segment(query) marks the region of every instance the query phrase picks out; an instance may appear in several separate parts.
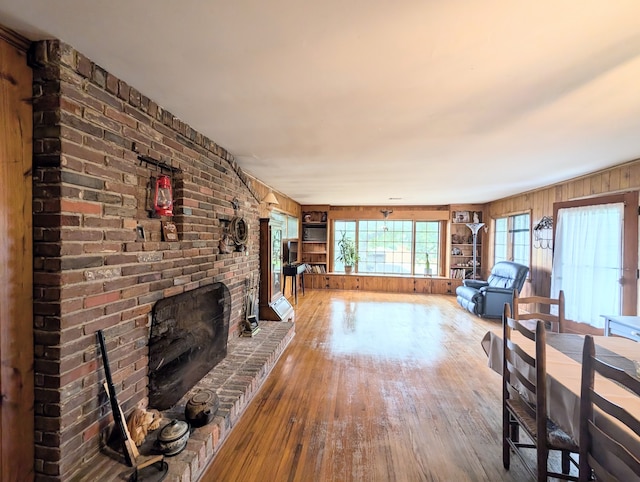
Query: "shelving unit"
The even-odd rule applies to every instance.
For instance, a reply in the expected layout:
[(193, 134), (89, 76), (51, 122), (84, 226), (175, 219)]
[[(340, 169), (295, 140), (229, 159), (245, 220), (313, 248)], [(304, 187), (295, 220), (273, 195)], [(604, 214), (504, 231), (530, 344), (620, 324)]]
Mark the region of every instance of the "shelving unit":
[[(465, 210), (465, 211), (452, 211), (451, 234), (450, 265), (450, 278), (459, 279), (473, 279), (473, 235), (472, 230), (466, 225), (474, 221), (474, 212), (477, 216), (478, 222), (482, 222), (482, 211)], [(480, 273), (482, 268), (482, 241), (484, 230), (480, 229), (477, 234), (476, 249), (476, 277), (480, 277)], [(468, 217), (463, 214), (468, 212)]]
[(307, 264), (309, 272), (316, 273), (326, 273), (328, 270), (328, 234), (327, 211), (317, 210), (311, 210), (307, 211), (303, 210), (302, 217), (302, 262)]

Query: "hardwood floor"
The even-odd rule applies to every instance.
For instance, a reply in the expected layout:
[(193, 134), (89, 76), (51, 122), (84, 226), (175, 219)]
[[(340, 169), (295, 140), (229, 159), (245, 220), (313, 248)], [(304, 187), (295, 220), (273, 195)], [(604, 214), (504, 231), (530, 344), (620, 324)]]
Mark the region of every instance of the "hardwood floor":
[(486, 366), (487, 359), (479, 342), (486, 331), (500, 323), (474, 317), (460, 309), (452, 296), (395, 294), (352, 291), (308, 290), (305, 296), (299, 296), (296, 308), (296, 336), (202, 478), (203, 482), (226, 481), (526, 481), (531, 479), (516, 460), (509, 471), (503, 470), (501, 455), (501, 378)]

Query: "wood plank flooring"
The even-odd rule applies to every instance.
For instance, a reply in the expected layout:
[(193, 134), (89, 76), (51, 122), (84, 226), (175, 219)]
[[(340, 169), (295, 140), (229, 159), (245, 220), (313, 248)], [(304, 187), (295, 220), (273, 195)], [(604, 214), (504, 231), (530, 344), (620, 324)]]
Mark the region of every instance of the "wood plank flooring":
[(486, 366), (487, 360), (479, 342), (486, 331), (500, 323), (474, 317), (460, 309), (453, 296), (378, 293), (351, 291), (308, 290), (296, 307), (296, 336), (200, 480), (204, 482), (223, 481), (521, 481), (531, 480), (518, 461), (513, 461), (510, 471), (503, 470), (501, 456), (501, 378)]

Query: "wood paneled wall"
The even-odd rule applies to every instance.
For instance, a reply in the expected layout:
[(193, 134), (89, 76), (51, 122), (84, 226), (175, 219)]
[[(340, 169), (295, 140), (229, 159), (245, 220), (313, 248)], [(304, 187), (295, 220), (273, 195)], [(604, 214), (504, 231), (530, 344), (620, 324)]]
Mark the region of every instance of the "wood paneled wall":
[[(487, 204), (485, 216), (488, 223), (493, 218), (515, 213), (530, 212), (533, 226), (544, 216), (553, 216), (553, 204), (557, 202), (566, 201), (615, 193), (640, 190), (640, 159), (633, 161), (577, 178), (533, 191), (528, 192), (495, 201)], [(525, 285), (523, 293), (548, 296), (550, 290), (552, 259), (552, 250), (531, 247), (531, 281)], [(489, 228), (489, 246), (493, 245), (493, 230)]]
[(30, 101), (32, 93), (32, 73), (26, 62), (26, 41), (0, 28), (0, 287), (0, 399), (0, 481), (26, 481), (34, 479), (34, 428), (33, 311), (32, 190), (32, 111)]
[[(301, 205), (287, 196), (273, 189), (263, 182), (253, 176), (247, 175), (251, 181), (252, 187), (259, 197), (260, 202), (271, 190), (277, 198), (279, 204), (274, 208), (277, 210), (296, 217), (301, 218)], [(260, 217), (268, 217), (267, 206), (261, 206), (261, 210)]]
[(395, 220), (449, 220), (449, 205), (440, 205), (428, 206), (330, 206), (328, 215), (329, 220), (342, 219), (384, 219), (381, 210), (388, 210), (393, 211), (388, 218), (390, 221)]

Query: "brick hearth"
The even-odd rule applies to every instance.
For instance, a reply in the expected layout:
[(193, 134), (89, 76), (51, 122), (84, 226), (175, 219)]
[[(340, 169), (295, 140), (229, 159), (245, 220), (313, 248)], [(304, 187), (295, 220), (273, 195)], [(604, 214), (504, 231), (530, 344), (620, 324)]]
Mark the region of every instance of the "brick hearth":
[[(295, 334), (294, 324), (289, 322), (266, 322), (260, 322), (260, 331), (252, 338), (235, 337), (228, 341), (228, 356), (213, 369), (171, 409), (162, 412), (168, 420), (175, 418), (185, 420), (184, 409), (187, 401), (198, 390), (209, 389), (217, 393), (220, 400), (220, 407), (214, 420), (206, 426), (194, 429), (188, 441), (186, 449), (176, 456), (165, 458), (170, 468), (166, 480), (174, 482), (194, 482), (198, 480), (269, 374), (277, 361)], [(128, 479), (132, 469), (108, 456), (101, 453), (95, 460), (88, 463), (69, 480), (77, 481), (121, 482)], [(140, 449), (141, 454), (152, 454), (153, 444), (159, 431), (150, 433)]]

